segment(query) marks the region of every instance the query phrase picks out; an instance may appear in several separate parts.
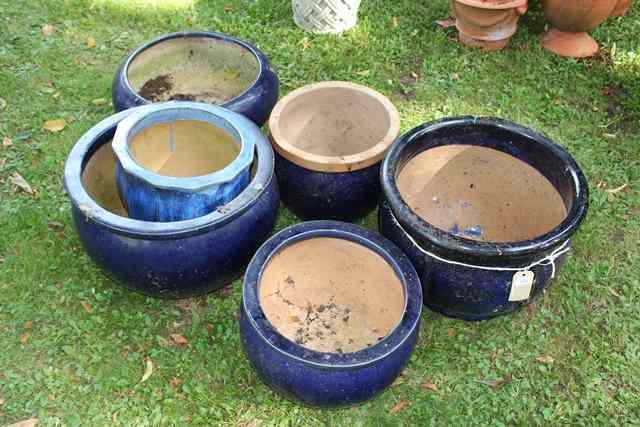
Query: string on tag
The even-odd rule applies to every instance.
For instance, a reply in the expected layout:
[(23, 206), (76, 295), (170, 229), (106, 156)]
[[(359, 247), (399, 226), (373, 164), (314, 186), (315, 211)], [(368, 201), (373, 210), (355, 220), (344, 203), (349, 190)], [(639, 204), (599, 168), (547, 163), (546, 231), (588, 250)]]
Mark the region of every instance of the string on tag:
[(505, 271), (526, 272), (537, 266), (542, 266), (551, 265), (551, 279), (554, 279), (556, 274), (556, 267), (555, 260), (571, 250), (570, 243), (568, 239), (561, 245), (549, 254), (541, 259), (521, 268), (480, 266), (446, 259), (439, 256), (422, 248), (408, 232), (403, 227), (396, 218), (393, 212), (389, 210), (391, 217), (394, 222), (411, 242), (417, 247), (419, 251), (426, 255), (446, 264), (462, 266), (464, 267), (492, 271)]

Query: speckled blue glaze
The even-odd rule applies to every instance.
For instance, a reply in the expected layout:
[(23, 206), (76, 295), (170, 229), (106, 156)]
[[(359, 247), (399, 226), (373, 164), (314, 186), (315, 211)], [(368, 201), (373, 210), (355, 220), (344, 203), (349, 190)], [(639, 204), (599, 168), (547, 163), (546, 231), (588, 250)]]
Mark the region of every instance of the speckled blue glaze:
[[(332, 407), (359, 403), (372, 398), (382, 391), (396, 379), (409, 359), (418, 337), (422, 302), (421, 287), (415, 270), (409, 261), (397, 247), (377, 233), (355, 225), (331, 221), (312, 221), (288, 227), (269, 239), (258, 251), (250, 263), (245, 276), (243, 287), (243, 301), (240, 311), (240, 331), (245, 354), (263, 381), (287, 397), (315, 406)], [(266, 318), (259, 304), (258, 287), (263, 269), (271, 257), (282, 248), (295, 242), (314, 237), (327, 237), (342, 238), (361, 244), (378, 253), (394, 268), (403, 285), (405, 292), (405, 312), (399, 324), (389, 335), (372, 347), (353, 353), (322, 353), (308, 349), (289, 340), (277, 332)]]
[[(246, 188), (250, 180), (250, 169), (253, 161), (256, 141), (268, 142), (257, 126), (245, 117), (217, 106), (199, 103), (174, 101), (153, 104), (142, 114), (131, 114), (118, 125), (112, 144), (117, 159), (116, 168), (116, 175), (119, 194), (131, 218), (147, 221), (169, 222), (186, 220), (205, 215), (232, 200)], [(139, 165), (130, 152), (128, 145), (131, 137), (147, 127), (160, 123), (170, 123), (178, 120), (197, 120), (209, 123), (225, 131), (235, 139), (240, 147), (240, 152), (232, 162), (222, 169), (206, 175), (190, 177), (176, 177), (160, 175)]]
[(116, 72), (112, 86), (112, 95), (114, 110), (119, 111), (150, 103), (140, 96), (131, 88), (127, 77), (129, 65), (136, 56), (146, 49), (167, 40), (183, 37), (206, 37), (223, 40), (227, 42), (238, 44), (252, 53), (257, 59), (260, 65), (260, 72), (254, 84), (240, 95), (220, 105), (225, 108), (245, 116), (260, 126), (267, 120), (279, 97), (279, 81), (277, 75), (266, 56), (254, 46), (248, 42), (225, 34), (213, 32), (180, 32), (162, 35), (140, 46), (131, 52), (124, 60)]
[(108, 274), (128, 288), (155, 297), (185, 297), (203, 294), (224, 286), (237, 277), (256, 249), (268, 238), (274, 225), (279, 201), (276, 181), (273, 170), (273, 152), (269, 143), (259, 142), (256, 146), (257, 163), (251, 184), (234, 200), (222, 208), (202, 217), (191, 220), (167, 223), (147, 222), (123, 217), (106, 210), (95, 202), (87, 193), (82, 184), (81, 175), (87, 161), (99, 147), (109, 142), (115, 133), (116, 125), (132, 111), (124, 111), (103, 120), (83, 135), (73, 148), (66, 163), (64, 182), (71, 204), (73, 218), (79, 238), (90, 257)]
[[(531, 269), (535, 276), (531, 299), (510, 303), (509, 298), (514, 271), (488, 271), (444, 263), (420, 251), (420, 248), (447, 260), (489, 267), (522, 268), (542, 259), (566, 243), (578, 229), (588, 210), (588, 187), (586, 179), (576, 162), (567, 151), (543, 135), (508, 121), (492, 118), (458, 117), (444, 119), (422, 125), (401, 136), (391, 148), (382, 166), (381, 177), (385, 200), (380, 204), (379, 225), (381, 233), (398, 245), (411, 260), (421, 279), (425, 303), (430, 309), (448, 316), (470, 320), (482, 320), (511, 312), (529, 303), (547, 287), (551, 278), (552, 269), (550, 265), (539, 265)], [(418, 217), (402, 199), (396, 184), (396, 178), (404, 165), (412, 158), (425, 150), (439, 146), (460, 143), (489, 147), (508, 153), (537, 169), (553, 184), (563, 198), (568, 211), (566, 219), (557, 227), (548, 233), (533, 240), (505, 243), (493, 243), (470, 240), (436, 228)], [(560, 271), (566, 255), (556, 260), (556, 275)]]
[(332, 173), (314, 171), (296, 165), (276, 152), (276, 173), (281, 190), (283, 202), (298, 216), (306, 220), (319, 219), (329, 219), (347, 221), (354, 221), (370, 212), (376, 205), (381, 191), (379, 178), (380, 162), (368, 167), (356, 171)]

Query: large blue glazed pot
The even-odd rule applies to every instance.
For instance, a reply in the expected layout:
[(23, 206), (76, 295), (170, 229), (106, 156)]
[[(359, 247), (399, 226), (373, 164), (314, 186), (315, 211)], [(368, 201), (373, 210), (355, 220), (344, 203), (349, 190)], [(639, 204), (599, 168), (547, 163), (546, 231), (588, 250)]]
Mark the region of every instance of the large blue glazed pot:
[(399, 133), (399, 114), (391, 102), (381, 94), (367, 87), (347, 82), (322, 82), (303, 87), (292, 92), (279, 101), (273, 111), (269, 121), (272, 142), (276, 152), (276, 173), (282, 193), (283, 202), (297, 215), (305, 219), (330, 219), (346, 221), (353, 221), (363, 216), (375, 207), (381, 191), (379, 177), (380, 164), (388, 148)]
[(179, 32), (160, 36), (133, 50), (124, 60), (116, 73), (112, 86), (113, 104), (116, 112), (153, 102), (173, 100), (205, 102), (218, 105), (245, 116), (260, 126), (267, 120), (272, 109), (278, 100), (279, 86), (278, 78), (265, 55), (253, 45), (241, 39), (215, 32)]
[[(116, 159), (116, 176), (119, 193), (131, 218), (147, 221), (169, 222), (193, 219), (207, 214), (231, 201), (246, 188), (250, 180), (256, 142), (268, 143), (258, 127), (245, 117), (219, 107), (200, 103), (172, 101), (150, 105), (146, 111), (131, 114), (118, 125), (112, 144)], [(156, 158), (165, 163), (167, 158), (174, 158), (181, 173), (177, 176), (169, 176), (145, 167), (157, 162)], [(212, 125), (196, 137), (190, 132), (198, 124)], [(190, 166), (201, 166), (204, 161), (203, 175), (193, 176), (194, 171)], [(145, 136), (145, 129), (161, 130), (150, 137)], [(175, 126), (185, 131), (176, 135)], [(225, 164), (218, 164), (221, 157), (226, 157)], [(139, 162), (146, 157), (149, 165)], [(204, 156), (212, 159), (199, 159)]]
[[(422, 300), (421, 288), (418, 277), (411, 263), (395, 245), (378, 234), (356, 225), (332, 221), (312, 221), (291, 226), (272, 237), (258, 251), (250, 263), (246, 272), (243, 287), (243, 300), (240, 312), (240, 329), (243, 347), (246, 355), (262, 380), (284, 396), (313, 406), (332, 407), (355, 404), (371, 399), (391, 384), (401, 372), (407, 362), (418, 339)], [(268, 319), (261, 305), (259, 286), (266, 266), (282, 250), (300, 242), (317, 237), (342, 239), (362, 245), (380, 255), (394, 270), (401, 282), (404, 295), (404, 310), (400, 315), (400, 322), (384, 337), (380, 337), (377, 343), (355, 352), (323, 352), (310, 349), (283, 336)]]
[[(588, 187), (586, 179), (576, 162), (566, 150), (543, 135), (506, 120), (490, 118), (458, 117), (444, 119), (419, 126), (400, 137), (390, 150), (381, 170), (381, 179), (385, 197), (380, 206), (379, 225), (382, 234), (398, 245), (413, 263), (421, 279), (425, 303), (430, 309), (448, 316), (469, 320), (482, 320), (512, 312), (524, 306), (540, 295), (559, 271), (567, 255), (571, 237), (578, 229), (588, 210)], [(472, 240), (434, 226), (415, 213), (406, 203), (398, 189), (397, 178), (403, 167), (413, 158), (428, 149), (459, 143), (495, 149), (521, 160), (539, 171), (557, 190), (566, 208), (566, 217), (559, 225), (547, 233), (529, 240), (497, 243)], [(515, 297), (513, 286), (521, 286), (519, 276), (532, 274), (533, 281), (525, 284), (531, 288), (528, 297)]]
[(118, 196), (115, 179), (115, 158), (110, 145), (118, 123), (131, 114), (149, 107), (139, 107), (107, 117), (82, 136), (72, 149), (65, 166), (64, 185), (69, 196), (76, 230), (87, 253), (105, 272), (130, 289), (155, 297), (185, 297), (202, 294), (223, 287), (238, 276), (256, 249), (268, 238), (274, 225), (279, 201), (273, 165), (273, 151), (268, 143), (257, 142), (251, 183), (237, 198), (220, 209), (196, 219), (166, 223), (141, 221), (129, 218)]

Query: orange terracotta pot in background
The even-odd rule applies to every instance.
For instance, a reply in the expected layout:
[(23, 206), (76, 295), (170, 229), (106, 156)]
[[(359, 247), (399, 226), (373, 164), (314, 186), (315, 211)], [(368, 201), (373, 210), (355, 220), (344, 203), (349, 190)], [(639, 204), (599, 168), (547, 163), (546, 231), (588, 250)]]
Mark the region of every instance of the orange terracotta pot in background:
[(593, 30), (611, 15), (619, 0), (544, 0), (543, 4), (545, 16), (551, 25), (550, 29), (542, 35), (542, 43), (545, 49), (561, 56), (578, 58), (591, 56), (598, 52), (599, 48), (597, 43), (587, 32)]

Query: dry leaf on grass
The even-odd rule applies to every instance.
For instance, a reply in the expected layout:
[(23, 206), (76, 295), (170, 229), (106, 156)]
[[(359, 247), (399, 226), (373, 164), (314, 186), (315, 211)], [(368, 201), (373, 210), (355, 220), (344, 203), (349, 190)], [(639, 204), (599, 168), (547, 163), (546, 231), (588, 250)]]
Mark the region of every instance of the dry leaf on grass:
[(448, 18), (450, 19), (441, 20), (437, 20), (436, 23), (439, 26), (446, 29), (449, 28), (454, 27), (456, 24), (456, 22), (454, 18)]
[(181, 385), (182, 381), (180, 378), (176, 377), (175, 377), (171, 380), (170, 385), (173, 389), (175, 389)]
[(24, 329), (31, 329), (33, 326), (33, 321), (30, 320), (30, 321), (25, 322), (23, 326)]
[(452, 73), (451, 75), (451, 79), (454, 81), (460, 81), (460, 79), (461, 79), (459, 74), (457, 73)]
[(31, 418), (29, 419), (17, 422), (13, 424), (8, 425), (5, 427), (33, 427), (37, 425), (39, 421), (37, 418)]
[(604, 191), (608, 193), (609, 194), (616, 194), (622, 191), (628, 187), (628, 183), (627, 185), (626, 183), (622, 185), (613, 189), (608, 189)]
[(537, 361), (546, 364), (551, 364), (555, 361), (553, 357), (546, 355), (545, 356), (541, 356), (536, 358)]
[(171, 338), (174, 342), (176, 344), (180, 346), (183, 346), (188, 344), (188, 340), (183, 336), (179, 334), (170, 334)]
[(93, 37), (89, 36), (88, 36), (85, 41), (86, 47), (88, 48), (92, 48), (96, 47), (96, 41)]
[(513, 375), (509, 374), (503, 378), (492, 380), (477, 380), (475, 381), (481, 384), (486, 385), (492, 388), (497, 388), (504, 385), (508, 384), (512, 382), (512, 376)]
[(65, 128), (66, 124), (65, 120), (61, 119), (57, 119), (59, 120), (49, 120), (44, 122), (43, 127), (44, 129), (49, 131), (53, 133), (56, 133), (61, 131)]
[(151, 376), (153, 372), (153, 363), (151, 359), (147, 358), (145, 361), (145, 370), (140, 382), (142, 383), (148, 380)]
[(1, 112), (7, 107), (7, 103), (5, 99), (1, 98), (0, 99), (0, 112)]
[(88, 313), (92, 313), (92, 311), (93, 311), (91, 306), (88, 302), (84, 301), (80, 301), (80, 303), (85, 311)]
[(23, 191), (29, 194), (34, 194), (34, 192), (32, 188), (29, 184), (19, 173), (15, 172), (11, 177), (11, 183), (22, 190)]
[(56, 29), (53, 25), (49, 24), (46, 24), (42, 26), (41, 31), (43, 35), (43, 36), (48, 37), (52, 35), (56, 30)]
[(4, 137), (2, 143), (3, 148), (8, 148), (12, 146), (13, 144), (12, 139), (8, 137)]
[(391, 27), (393, 28), (397, 28), (399, 26), (399, 22), (398, 17), (394, 16), (391, 19)]
[(401, 400), (397, 402), (389, 412), (390, 415), (393, 415), (397, 413), (407, 406), (410, 403), (406, 400)]
[(28, 333), (24, 333), (20, 335), (19, 339), (20, 343), (25, 344), (28, 340), (30, 336)]
[(233, 10), (233, 7), (230, 5), (225, 5), (223, 9), (224, 9), (225, 12), (229, 12)]
[(97, 98), (95, 99), (94, 99), (90, 102), (95, 106), (102, 106), (107, 104), (107, 99), (103, 98)]
[(435, 392), (438, 391), (438, 388), (436, 384), (429, 382), (425, 382), (420, 385), (421, 389), (433, 391)]

